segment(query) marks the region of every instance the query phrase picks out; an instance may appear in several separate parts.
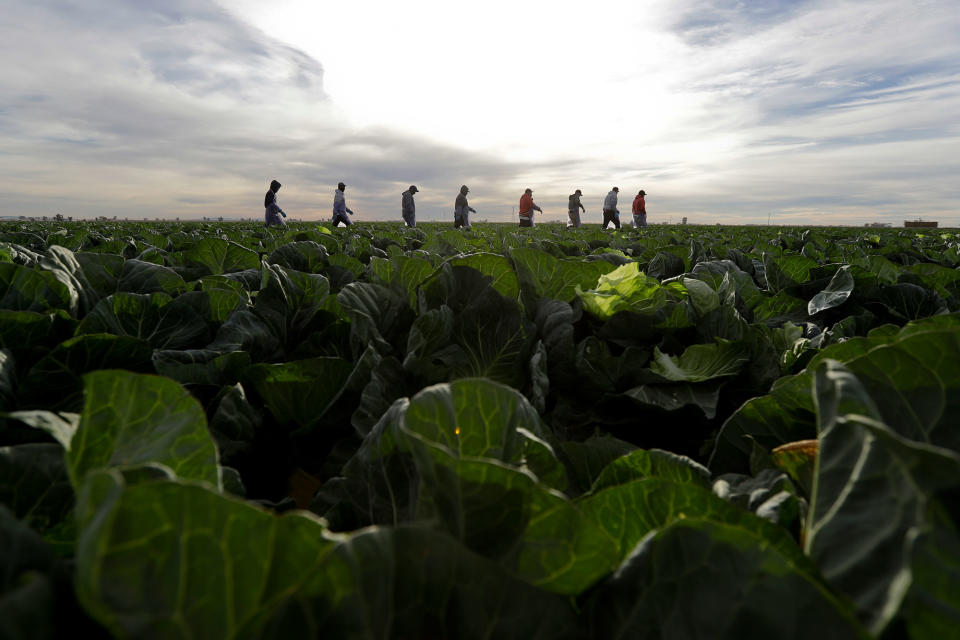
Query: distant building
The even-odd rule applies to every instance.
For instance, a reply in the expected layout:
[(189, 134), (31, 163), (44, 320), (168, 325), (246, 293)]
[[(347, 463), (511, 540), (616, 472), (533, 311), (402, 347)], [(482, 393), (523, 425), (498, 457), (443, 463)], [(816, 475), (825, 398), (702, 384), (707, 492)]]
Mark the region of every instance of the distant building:
[(920, 218), (915, 221), (904, 221), (904, 227), (913, 228), (938, 228), (938, 221), (922, 221)]
[(892, 226), (891, 223), (883, 222), (872, 222), (864, 224), (866, 227), (877, 228), (888, 228)]

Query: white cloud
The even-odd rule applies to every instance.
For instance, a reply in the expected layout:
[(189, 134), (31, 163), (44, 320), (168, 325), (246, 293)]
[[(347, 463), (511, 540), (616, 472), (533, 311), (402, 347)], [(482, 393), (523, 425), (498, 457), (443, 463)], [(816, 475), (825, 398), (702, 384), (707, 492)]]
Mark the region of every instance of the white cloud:
[(319, 5), (304, 0), (224, 1), (222, 8), (207, 0), (174, 0), (157, 8), (106, 0), (96, 3), (14, 2), (0, 31), (0, 53), (20, 63), (0, 69), (0, 169), (6, 177), (5, 213), (68, 207), (90, 215), (102, 210), (191, 215), (256, 214), (256, 203), (271, 176), (285, 183), (283, 206), (313, 217), (327, 216), (330, 186), (343, 178), (363, 215), (397, 218), (399, 192), (412, 182), (421, 187), (418, 210), (447, 217), (458, 186), (466, 182), (488, 216), (507, 215), (525, 186), (533, 186), (547, 213), (562, 217), (566, 195), (579, 186), (594, 209), (614, 183), (626, 194), (645, 187), (651, 212), (708, 222), (765, 220), (769, 212), (818, 211), (819, 221), (852, 221), (862, 214), (895, 221), (906, 206), (928, 216), (956, 217), (960, 96), (960, 19), (954, 2), (697, 2), (599, 0), (586, 4), (495, 0), (482, 5), (416, 0), (405, 3), (356, 2)]
[(282, 204), (292, 215), (328, 219), (333, 185), (342, 178), (351, 183), (351, 205), (366, 217), (393, 214), (401, 191), (414, 180), (437, 188), (421, 195), (423, 213), (446, 211), (448, 183), (463, 180), (463, 174), (492, 184), (517, 171), (509, 162), (459, 150), (380, 127), (357, 128), (325, 95), (321, 63), (237, 20), (207, 0), (175, 0), (155, 12), (117, 1), (74, 5), (52, 2), (16, 3), (7, 14), (12, 19), (0, 26), (0, 50), (6, 60), (15, 56), (21, 64), (0, 69), (0, 172), (5, 176), (0, 214), (155, 217), (262, 216), (259, 203), (271, 177), (283, 181)]

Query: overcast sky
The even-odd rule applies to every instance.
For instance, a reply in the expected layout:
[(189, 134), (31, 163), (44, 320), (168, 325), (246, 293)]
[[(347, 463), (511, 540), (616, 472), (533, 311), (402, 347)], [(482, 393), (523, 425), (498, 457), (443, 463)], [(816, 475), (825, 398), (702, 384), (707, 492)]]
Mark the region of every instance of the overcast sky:
[(852, 224), (922, 218), (960, 227), (960, 2), (887, 0), (737, 2), (730, 0), (593, 0), (586, 2), (408, 0), (404, 2), (261, 0), (7, 0), (0, 29), (0, 214), (195, 218), (213, 216), (262, 218), (262, 195), (273, 177), (284, 184), (277, 201), (294, 218), (329, 219), (335, 183), (347, 182), (347, 202), (359, 220), (399, 219), (401, 191), (417, 184), (418, 219), (452, 220), (453, 202), (461, 184), (470, 185), (474, 219), (510, 220), (524, 187), (531, 187), (548, 220), (565, 218), (566, 195), (582, 188), (587, 221), (600, 221), (603, 196), (619, 185), (622, 211), (643, 187), (651, 221), (729, 223)]

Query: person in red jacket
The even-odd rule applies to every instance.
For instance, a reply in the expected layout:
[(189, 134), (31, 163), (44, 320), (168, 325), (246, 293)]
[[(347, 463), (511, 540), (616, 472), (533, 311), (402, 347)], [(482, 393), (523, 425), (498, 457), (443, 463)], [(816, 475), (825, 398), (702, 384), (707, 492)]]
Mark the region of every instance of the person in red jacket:
[(533, 202), (532, 189), (527, 188), (520, 200), (519, 207), (519, 227), (534, 227), (533, 218), (533, 211), (535, 210), (542, 213), (542, 209)]
[(635, 228), (646, 227), (648, 226), (646, 218), (645, 199), (646, 192), (641, 189), (638, 193), (633, 202), (632, 209), (633, 219)]

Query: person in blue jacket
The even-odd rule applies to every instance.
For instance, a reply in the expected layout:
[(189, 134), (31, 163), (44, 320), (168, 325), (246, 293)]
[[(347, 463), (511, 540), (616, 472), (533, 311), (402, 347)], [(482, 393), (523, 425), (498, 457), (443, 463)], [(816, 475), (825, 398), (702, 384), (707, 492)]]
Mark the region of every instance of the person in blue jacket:
[(414, 194), (418, 192), (416, 185), (411, 185), (408, 190), (402, 193), (402, 217), (407, 227), (416, 228)]
[(264, 201), (265, 211), (265, 226), (269, 226), (273, 225), (284, 226), (285, 224), (281, 217), (286, 217), (285, 213), (278, 205), (276, 201), (276, 193), (282, 185), (276, 180), (272, 180), (268, 191), (266, 192)]
[(335, 227), (338, 222), (343, 222), (346, 227), (353, 223), (346, 215), (354, 215), (354, 212), (346, 206), (344, 193), (346, 184), (339, 182), (334, 195), (333, 214), (332, 222)]

